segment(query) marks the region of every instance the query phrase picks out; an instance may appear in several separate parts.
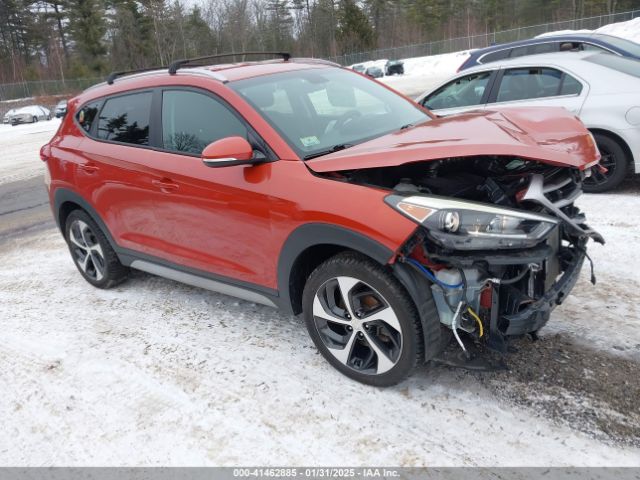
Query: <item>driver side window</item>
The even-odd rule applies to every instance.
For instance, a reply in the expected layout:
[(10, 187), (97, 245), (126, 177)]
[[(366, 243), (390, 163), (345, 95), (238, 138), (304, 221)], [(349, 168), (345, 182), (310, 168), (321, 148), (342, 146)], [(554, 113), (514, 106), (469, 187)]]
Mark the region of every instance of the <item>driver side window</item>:
[(480, 105), (492, 72), (479, 72), (459, 78), (442, 87), (435, 92), (424, 99), (422, 103), (424, 106), (432, 110), (462, 107), (476, 105)]

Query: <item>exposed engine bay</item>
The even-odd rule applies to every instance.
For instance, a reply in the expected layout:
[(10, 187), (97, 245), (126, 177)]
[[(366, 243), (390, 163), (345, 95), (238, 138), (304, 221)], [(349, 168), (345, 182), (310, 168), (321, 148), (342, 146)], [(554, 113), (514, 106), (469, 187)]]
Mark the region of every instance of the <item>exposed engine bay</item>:
[[(604, 244), (603, 238), (586, 225), (584, 216), (573, 203), (581, 194), (582, 179), (591, 172), (510, 157), (483, 157), (448, 158), (447, 159), (340, 173), (341, 179), (353, 183), (389, 189), (391, 193), (384, 201), (421, 225), (401, 249), (398, 259), (429, 280), (441, 324), (451, 329), (462, 350), (467, 351), (458, 332), (463, 332), (494, 349), (505, 351), (507, 337), (535, 333), (548, 321), (551, 311), (563, 301), (575, 284), (587, 255), (586, 246), (589, 238)], [(595, 279), (591, 265), (593, 284)]]

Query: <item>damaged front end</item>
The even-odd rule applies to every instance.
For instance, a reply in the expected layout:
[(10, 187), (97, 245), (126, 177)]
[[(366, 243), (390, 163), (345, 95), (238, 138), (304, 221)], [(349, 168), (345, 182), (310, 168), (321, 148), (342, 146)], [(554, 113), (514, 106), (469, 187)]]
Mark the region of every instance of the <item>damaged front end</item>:
[(530, 160), (498, 156), (449, 159), (400, 166), (359, 170), (347, 174), (350, 182), (388, 188), (392, 190), (385, 200), (390, 206), (420, 225), (399, 251), (398, 262), (411, 269), (414, 278), (421, 277), (428, 280), (441, 324), (451, 329), (462, 349), (467, 350), (458, 332), (463, 332), (493, 349), (505, 351), (508, 337), (535, 334), (548, 320), (553, 309), (562, 303), (574, 286), (587, 256), (586, 247), (589, 238), (604, 244), (604, 238), (585, 224), (585, 217), (574, 204), (581, 193), (582, 179), (590, 172), (568, 167), (558, 167)]

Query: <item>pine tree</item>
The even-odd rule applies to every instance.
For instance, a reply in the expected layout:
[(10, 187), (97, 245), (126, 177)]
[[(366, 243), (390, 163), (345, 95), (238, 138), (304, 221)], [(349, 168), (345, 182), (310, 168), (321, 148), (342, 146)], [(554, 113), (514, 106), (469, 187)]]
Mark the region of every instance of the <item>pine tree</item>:
[(66, 10), (68, 14), (70, 34), (74, 41), (77, 58), (79, 62), (76, 66), (77, 70), (93, 74), (100, 74), (105, 72), (107, 68), (105, 56), (107, 52), (105, 43), (106, 25), (106, 11), (104, 3), (100, 0), (66, 0)]

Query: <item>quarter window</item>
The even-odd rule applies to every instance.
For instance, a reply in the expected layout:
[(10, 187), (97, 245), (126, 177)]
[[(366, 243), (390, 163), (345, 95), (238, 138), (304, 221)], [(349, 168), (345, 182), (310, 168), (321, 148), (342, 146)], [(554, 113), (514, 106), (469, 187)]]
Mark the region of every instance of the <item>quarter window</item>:
[(152, 92), (142, 92), (107, 99), (99, 117), (98, 128), (98, 138), (106, 140), (138, 145), (149, 145), (149, 129)]
[(428, 108), (433, 110), (462, 107), (466, 106), (479, 105), (481, 102), (491, 76), (491, 72), (480, 72), (459, 78), (442, 87), (423, 101), (423, 105)]
[(78, 112), (76, 116), (78, 123), (85, 132), (90, 132), (91, 128), (99, 110), (100, 106), (100, 102), (93, 102), (82, 107)]
[(235, 115), (223, 104), (210, 96), (196, 92), (175, 90), (163, 92), (162, 109), (162, 124), (164, 149), (194, 154), (200, 154), (208, 144), (220, 139), (231, 136), (240, 136), (247, 139), (247, 129), (241, 120)]

